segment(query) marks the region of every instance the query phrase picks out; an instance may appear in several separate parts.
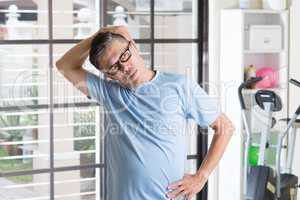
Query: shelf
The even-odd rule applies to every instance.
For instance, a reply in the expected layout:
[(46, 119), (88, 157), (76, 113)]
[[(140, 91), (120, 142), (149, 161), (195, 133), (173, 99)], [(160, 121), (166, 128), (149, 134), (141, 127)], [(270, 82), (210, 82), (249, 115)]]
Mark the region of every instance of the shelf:
[(259, 9), (242, 9), (244, 13), (255, 14), (282, 14), (288, 12), (287, 10), (275, 10)]
[(264, 50), (244, 50), (244, 52), (243, 50), (244, 54), (266, 54), (279, 53), (283, 53), (287, 51), (285, 50), (266, 50), (268, 51)]
[(259, 9), (225, 9), (223, 10), (228, 10), (241, 11), (246, 14), (283, 14), (288, 12), (288, 10), (275, 10)]

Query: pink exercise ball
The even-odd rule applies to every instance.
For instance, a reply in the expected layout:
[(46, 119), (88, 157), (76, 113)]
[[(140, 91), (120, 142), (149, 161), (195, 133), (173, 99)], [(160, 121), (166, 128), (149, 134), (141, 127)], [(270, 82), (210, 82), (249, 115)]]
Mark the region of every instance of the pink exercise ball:
[(256, 72), (256, 77), (262, 77), (263, 79), (256, 84), (256, 88), (273, 88), (277, 86), (278, 84), (279, 75), (278, 77), (278, 71), (274, 69), (271, 67), (264, 67), (259, 69)]

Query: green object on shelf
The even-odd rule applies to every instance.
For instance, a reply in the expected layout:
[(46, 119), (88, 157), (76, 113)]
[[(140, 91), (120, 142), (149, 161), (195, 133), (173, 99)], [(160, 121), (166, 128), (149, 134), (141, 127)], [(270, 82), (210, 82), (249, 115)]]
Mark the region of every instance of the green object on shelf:
[(259, 152), (259, 147), (251, 146), (250, 145), (249, 152), (249, 164), (252, 166), (256, 166), (258, 162)]

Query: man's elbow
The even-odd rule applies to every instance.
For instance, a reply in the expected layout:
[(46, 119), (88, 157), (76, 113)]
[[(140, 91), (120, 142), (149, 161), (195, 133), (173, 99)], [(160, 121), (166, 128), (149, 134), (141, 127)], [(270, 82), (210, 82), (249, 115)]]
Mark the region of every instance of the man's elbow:
[(55, 64), (58, 71), (64, 75), (64, 74), (68, 72), (66, 71), (69, 71), (70, 67), (70, 65), (61, 58), (62, 59), (57, 60)]
[(57, 69), (60, 70), (63, 68), (64, 64), (63, 60), (62, 59), (58, 59), (60, 60), (57, 60), (55, 64)]
[(236, 129), (234, 125), (230, 120), (229, 123), (227, 125), (226, 129), (228, 133), (228, 135), (229, 133), (231, 137), (232, 136)]
[(222, 113), (212, 125), (212, 127), (216, 132), (217, 133), (222, 134), (233, 135), (234, 131), (235, 131), (235, 127), (231, 120), (223, 113)]
[(235, 131), (236, 130), (234, 125), (232, 121), (224, 114), (224, 119), (225, 117), (224, 124), (224, 129), (226, 133), (232, 136)]

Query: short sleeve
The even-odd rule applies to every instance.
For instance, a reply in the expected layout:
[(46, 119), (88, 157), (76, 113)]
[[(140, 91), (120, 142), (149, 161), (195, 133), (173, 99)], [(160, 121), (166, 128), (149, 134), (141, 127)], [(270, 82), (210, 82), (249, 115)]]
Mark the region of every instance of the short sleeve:
[(219, 115), (221, 113), (220, 108), (220, 106), (218, 102), (218, 99), (210, 96), (201, 88), (199, 84), (193, 81), (187, 80), (186, 79), (185, 90), (185, 115), (187, 119), (194, 119), (199, 126), (203, 127), (207, 127), (213, 123)]
[(105, 99), (105, 86), (107, 81), (106, 81), (102, 78), (101, 77), (94, 74), (90, 72), (87, 72), (87, 83), (88, 91), (90, 96), (87, 97), (90, 99), (92, 99), (96, 101), (102, 106)]

